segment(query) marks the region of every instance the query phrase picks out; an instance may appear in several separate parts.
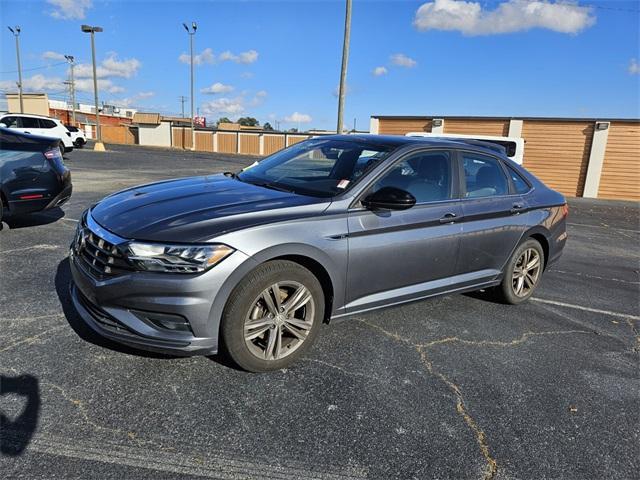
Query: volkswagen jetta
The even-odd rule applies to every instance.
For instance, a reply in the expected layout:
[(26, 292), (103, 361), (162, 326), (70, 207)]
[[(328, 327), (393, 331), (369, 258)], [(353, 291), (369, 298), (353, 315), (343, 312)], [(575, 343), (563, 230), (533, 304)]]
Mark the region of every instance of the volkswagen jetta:
[(242, 368), (252, 371), (280, 369), (308, 351), (323, 323), (337, 317), (444, 294), (489, 288), (506, 303), (515, 304), (528, 300), (538, 286), (545, 268), (559, 258), (565, 243), (567, 206), (563, 197), (506, 157), (501, 147), (477, 141), (447, 139), (352, 135), (315, 138), (296, 144), (238, 172), (165, 181), (132, 188), (110, 195), (84, 213), (71, 248), (72, 294), (76, 308), (89, 326), (100, 334), (121, 343), (158, 351), (187, 354), (226, 353)]

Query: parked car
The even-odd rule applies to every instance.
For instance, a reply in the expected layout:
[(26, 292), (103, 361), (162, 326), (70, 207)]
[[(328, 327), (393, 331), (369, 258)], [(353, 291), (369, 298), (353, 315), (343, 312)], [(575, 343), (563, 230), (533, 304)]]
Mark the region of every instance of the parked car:
[(165, 181), (128, 189), (108, 196), (84, 213), (71, 248), (72, 294), (76, 307), (88, 325), (100, 334), (121, 343), (164, 352), (196, 354), (226, 353), (241, 367), (254, 372), (284, 368), (307, 351), (326, 320), (433, 296), (490, 288), (504, 301), (515, 305), (528, 299), (539, 285), (544, 269), (559, 258), (566, 242), (566, 199), (506, 157), (503, 149), (488, 143), (405, 137), (347, 135), (309, 139), (274, 154), (239, 172)]
[(44, 137), (28, 134), (5, 128), (0, 128), (0, 220), (7, 215), (16, 216), (48, 209), (62, 205), (72, 196), (72, 185), (70, 171), (65, 167), (59, 147), (59, 140), (49, 137)]
[(406, 136), (416, 137), (460, 139), (465, 140), (476, 140), (491, 143), (503, 147), (508, 158), (520, 165), (523, 165), (525, 142), (523, 138), (519, 137), (494, 136), (486, 135), (453, 134), (421, 132), (408, 132)]
[(85, 132), (81, 129), (75, 126), (71, 125), (65, 124), (65, 126), (70, 133), (70, 136), (74, 146), (80, 148), (84, 146), (87, 142)]
[(59, 140), (58, 144), (61, 154), (72, 151), (73, 149), (73, 144), (70, 133), (60, 120), (44, 116), (16, 113), (8, 113), (0, 116), (0, 128), (2, 126), (25, 133), (55, 138)]

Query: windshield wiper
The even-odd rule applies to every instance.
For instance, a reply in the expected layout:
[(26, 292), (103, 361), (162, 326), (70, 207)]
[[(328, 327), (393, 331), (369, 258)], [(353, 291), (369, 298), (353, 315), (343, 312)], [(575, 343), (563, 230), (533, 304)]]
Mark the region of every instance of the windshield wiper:
[(257, 186), (258, 186), (275, 190), (290, 193), (296, 193), (295, 191), (290, 188), (289, 188), (279, 185), (273, 183), (265, 182), (249, 182), (251, 183)]

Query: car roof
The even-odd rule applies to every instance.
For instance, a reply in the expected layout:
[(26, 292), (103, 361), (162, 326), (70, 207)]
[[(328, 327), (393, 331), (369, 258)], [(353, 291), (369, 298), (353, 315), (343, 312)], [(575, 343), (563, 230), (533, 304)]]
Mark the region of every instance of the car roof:
[(2, 114), (2, 118), (8, 116), (18, 116), (34, 118), (39, 118), (52, 120), (59, 121), (59, 119), (52, 117), (42, 115), (23, 113), (15, 112), (10, 112)]
[(315, 138), (342, 140), (368, 144), (374, 146), (396, 148), (409, 145), (449, 148), (467, 148), (495, 155), (496, 153), (506, 157), (505, 149), (488, 141), (458, 138), (436, 137), (412, 137), (389, 135), (359, 134), (336, 135), (317, 137)]

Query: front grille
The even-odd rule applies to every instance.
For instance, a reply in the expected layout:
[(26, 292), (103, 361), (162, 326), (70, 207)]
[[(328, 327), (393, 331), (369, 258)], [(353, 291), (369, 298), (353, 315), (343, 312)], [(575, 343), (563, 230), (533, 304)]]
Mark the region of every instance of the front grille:
[(78, 232), (75, 242), (75, 251), (83, 266), (94, 276), (98, 278), (110, 277), (131, 270), (131, 268), (117, 246), (103, 238), (89, 228), (83, 220)]

